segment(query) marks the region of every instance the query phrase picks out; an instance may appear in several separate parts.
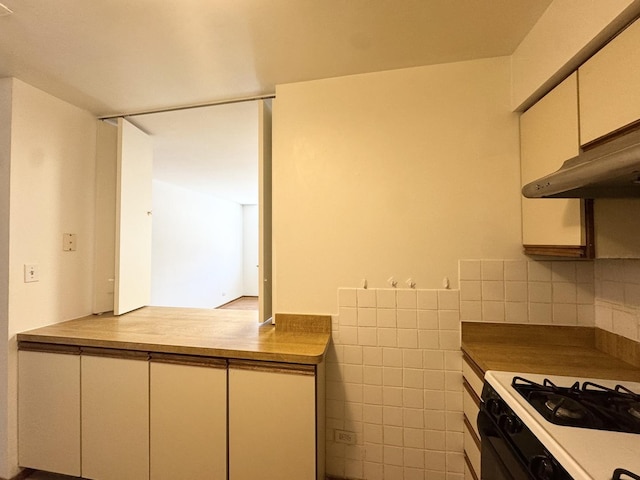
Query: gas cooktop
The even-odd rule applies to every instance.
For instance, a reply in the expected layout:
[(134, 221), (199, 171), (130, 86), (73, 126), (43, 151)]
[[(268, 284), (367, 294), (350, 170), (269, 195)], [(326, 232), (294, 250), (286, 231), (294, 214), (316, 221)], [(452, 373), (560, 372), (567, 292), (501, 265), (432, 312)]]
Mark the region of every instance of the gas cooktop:
[(541, 384), (520, 376), (513, 376), (512, 385), (546, 420), (558, 425), (633, 433), (640, 433), (640, 395), (619, 384), (612, 388), (590, 381), (584, 381), (581, 385), (578, 380), (569, 386), (563, 386), (557, 385), (546, 377)]
[(542, 443), (549, 452), (574, 479), (610, 480), (618, 475), (621, 480), (629, 480), (640, 473), (640, 383), (630, 382), (619, 382), (602, 379), (581, 378), (522, 373), (489, 371), (485, 374), (485, 379), (517, 416)]

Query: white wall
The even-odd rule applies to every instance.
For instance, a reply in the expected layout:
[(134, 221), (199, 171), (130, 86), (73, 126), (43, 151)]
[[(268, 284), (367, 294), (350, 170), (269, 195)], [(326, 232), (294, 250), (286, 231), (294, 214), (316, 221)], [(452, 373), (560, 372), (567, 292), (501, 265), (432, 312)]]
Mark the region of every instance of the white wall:
[(259, 228), (258, 213), (258, 205), (243, 205), (243, 296), (258, 296), (258, 239)]
[(521, 43), (512, 56), (513, 72), (513, 86), (512, 103), (513, 109), (523, 110), (558, 83), (587, 58), (608, 38), (624, 25), (640, 14), (640, 0), (618, 0), (596, 1), (572, 0), (554, 0), (547, 10)]
[(243, 209), (239, 204), (158, 181), (153, 181), (153, 218), (151, 304), (157, 306), (175, 306), (205, 308), (213, 308), (243, 295)]
[[(0, 477), (8, 478), (17, 473), (17, 354), (15, 334), (21, 331), (86, 315), (91, 313), (94, 233), (94, 176), (96, 129), (95, 117), (88, 113), (15, 79), (8, 81), (12, 88), (11, 128), (9, 249), (8, 358), (2, 362), (0, 373), (2, 388), (7, 388), (7, 405), (2, 405), (2, 416), (7, 415), (7, 428), (1, 430), (0, 445)], [(36, 283), (23, 283), (23, 267), (24, 263), (37, 263), (40, 268), (40, 281)], [(62, 252), (62, 233), (76, 233), (78, 240), (77, 252)]]
[(521, 248), (518, 122), (510, 107), (510, 58), (500, 58), (415, 68), (278, 86), (274, 109), (273, 214), (274, 273), (274, 312), (335, 312), (337, 287), (357, 287), (365, 277), (370, 287), (388, 287), (386, 280), (393, 275), (402, 287), (410, 276), (419, 288), (438, 288), (447, 276), (454, 288), (457, 282), (457, 263), (460, 258), (519, 258)]

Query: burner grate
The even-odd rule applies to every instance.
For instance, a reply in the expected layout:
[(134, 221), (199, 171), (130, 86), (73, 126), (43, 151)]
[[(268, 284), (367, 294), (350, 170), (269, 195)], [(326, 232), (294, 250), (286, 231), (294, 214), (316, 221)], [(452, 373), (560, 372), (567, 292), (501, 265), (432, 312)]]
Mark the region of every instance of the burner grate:
[(624, 480), (623, 476), (632, 478), (632, 479), (636, 480), (640, 480), (640, 475), (638, 475), (634, 473), (624, 469), (620, 468), (614, 470), (614, 472), (612, 480)]
[(589, 381), (582, 383), (576, 382), (567, 387), (561, 387), (546, 379), (540, 384), (521, 377), (517, 376), (512, 379), (512, 387), (517, 391), (547, 420), (558, 425), (625, 432), (630, 433), (640, 433), (640, 395), (633, 392), (623, 386), (619, 385), (612, 389)]

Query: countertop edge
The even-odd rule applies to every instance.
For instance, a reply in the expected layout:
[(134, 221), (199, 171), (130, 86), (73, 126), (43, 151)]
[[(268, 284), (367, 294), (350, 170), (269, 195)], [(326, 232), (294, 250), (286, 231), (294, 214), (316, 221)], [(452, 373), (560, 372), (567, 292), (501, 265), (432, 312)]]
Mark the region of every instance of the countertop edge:
[(324, 346), (318, 345), (318, 352), (306, 354), (299, 354), (283, 352), (262, 352), (229, 348), (186, 346), (180, 346), (161, 344), (140, 343), (121, 341), (86, 339), (23, 333), (17, 335), (17, 342), (26, 342), (84, 347), (109, 348), (123, 350), (156, 353), (165, 353), (191, 355), (215, 358), (270, 361), (316, 365), (323, 362), (329, 343), (329, 338)]
[(120, 316), (110, 314), (85, 316), (17, 333), (16, 337), (18, 343), (46, 344), (62, 346), (112, 349), (132, 352), (161, 353), (228, 359), (269, 361), (302, 365), (318, 365), (324, 361), (331, 339), (331, 315), (320, 315), (288, 314), (279, 316), (282, 323), (279, 329), (277, 324), (257, 323), (257, 312), (166, 307), (145, 307)]

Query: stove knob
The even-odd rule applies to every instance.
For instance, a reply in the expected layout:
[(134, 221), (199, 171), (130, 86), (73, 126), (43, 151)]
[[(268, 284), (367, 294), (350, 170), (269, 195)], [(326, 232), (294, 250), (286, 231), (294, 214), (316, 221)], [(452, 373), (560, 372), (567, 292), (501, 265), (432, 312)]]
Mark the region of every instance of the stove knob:
[(532, 458), (531, 463), (531, 468), (532, 472), (537, 479), (544, 480), (553, 480), (555, 472), (555, 468), (553, 463), (551, 459), (545, 455), (539, 455)]
[(517, 433), (522, 430), (522, 426), (521, 422), (517, 417), (512, 415), (507, 415), (504, 420), (504, 428), (507, 433), (512, 435)]
[(502, 411), (502, 408), (499, 400), (495, 399), (488, 399), (486, 403), (487, 408), (490, 413), (495, 416), (499, 416)]

